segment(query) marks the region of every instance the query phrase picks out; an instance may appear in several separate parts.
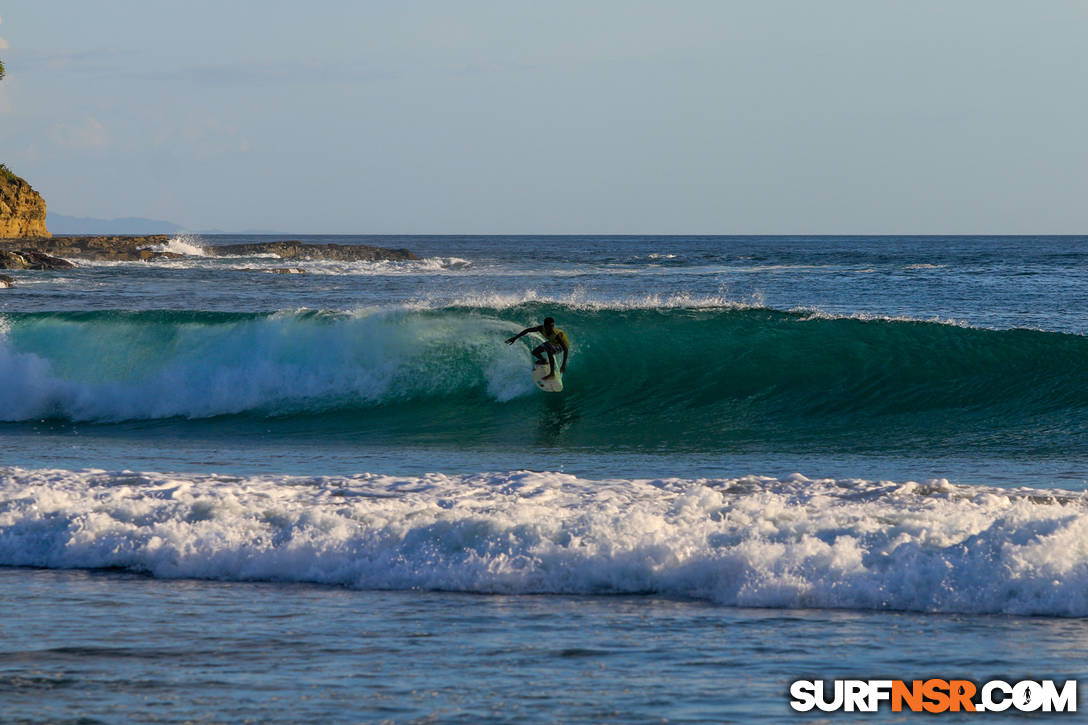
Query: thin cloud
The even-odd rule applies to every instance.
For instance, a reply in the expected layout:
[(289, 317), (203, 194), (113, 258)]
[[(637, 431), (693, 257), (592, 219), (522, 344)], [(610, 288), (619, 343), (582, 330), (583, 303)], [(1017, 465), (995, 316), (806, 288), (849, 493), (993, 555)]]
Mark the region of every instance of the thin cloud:
[(19, 66), (22, 75), (38, 72), (55, 73), (62, 70), (69, 77), (79, 74), (115, 76), (129, 66), (124, 63), (135, 57), (136, 53), (124, 53), (110, 48), (85, 51), (66, 52), (62, 51), (44, 51), (32, 49), (19, 49)]
[(52, 127), (51, 138), (58, 146), (71, 149), (92, 149), (101, 148), (109, 145), (109, 136), (103, 124), (97, 119), (89, 115), (80, 121), (72, 123), (59, 122)]
[(308, 61), (275, 61), (245, 61), (228, 64), (179, 67), (129, 72), (129, 76), (157, 82), (190, 82), (205, 85), (230, 86), (270, 86), (290, 83), (341, 82), (349, 83), (371, 81), (394, 80), (402, 75), (401, 69), (392, 70), (357, 62), (339, 63)]

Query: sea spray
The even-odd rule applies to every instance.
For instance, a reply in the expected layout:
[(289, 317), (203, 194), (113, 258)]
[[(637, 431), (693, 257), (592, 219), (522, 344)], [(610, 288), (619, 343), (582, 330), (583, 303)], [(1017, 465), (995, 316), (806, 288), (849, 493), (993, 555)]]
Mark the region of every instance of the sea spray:
[(207, 255), (203, 245), (203, 240), (197, 236), (184, 234), (172, 237), (166, 243), (152, 246), (148, 248), (152, 251), (159, 252), (167, 252), (195, 257), (206, 257)]

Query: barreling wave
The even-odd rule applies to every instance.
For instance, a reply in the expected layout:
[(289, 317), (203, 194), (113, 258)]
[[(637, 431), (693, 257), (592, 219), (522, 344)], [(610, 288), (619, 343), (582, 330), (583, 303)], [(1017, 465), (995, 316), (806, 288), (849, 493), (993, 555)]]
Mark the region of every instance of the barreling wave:
[(124, 569), (156, 577), (325, 583), (363, 589), (424, 589), (486, 593), (661, 594), (739, 606), (837, 608), (1088, 616), (1088, 497), (1082, 492), (960, 487), (941, 480), (920, 483), (749, 476), (741, 479), (587, 480), (564, 474), (520, 472), (396, 477), (367, 474), (344, 477), (234, 477), (126, 472), (0, 469), (0, 566)]
[[(0, 421), (59, 419), (102, 423), (172, 418), (195, 419), (240, 416), (258, 421), (304, 419), (311, 430), (325, 420), (339, 431), (459, 445), (482, 441), (622, 448), (718, 448), (748, 441), (807, 442), (827, 439), (855, 446), (1011, 446), (1022, 452), (1086, 449), (1088, 426), (1088, 337), (1053, 332), (981, 329), (923, 321), (849, 318), (744, 306), (578, 306), (533, 302), (510, 305), (383, 308), (350, 312), (295, 311), (266, 314), (195, 312), (110, 312), (9, 314), (0, 320)], [(564, 395), (537, 394), (528, 379), (529, 345), (504, 346), (504, 338), (550, 313), (574, 341)]]

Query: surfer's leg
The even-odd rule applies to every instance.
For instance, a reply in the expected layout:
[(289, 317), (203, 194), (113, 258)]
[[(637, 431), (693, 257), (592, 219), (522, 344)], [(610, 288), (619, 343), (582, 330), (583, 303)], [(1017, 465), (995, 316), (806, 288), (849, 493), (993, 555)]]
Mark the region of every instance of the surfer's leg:
[(545, 360), (543, 354), (546, 348), (544, 344), (543, 344), (532, 350), (532, 354), (535, 358), (536, 364), (544, 364)]
[(548, 360), (550, 367), (550, 371), (549, 375), (545, 376), (543, 379), (547, 380), (555, 377), (556, 370), (555, 363), (555, 359), (550, 345), (545, 348), (548, 356)]

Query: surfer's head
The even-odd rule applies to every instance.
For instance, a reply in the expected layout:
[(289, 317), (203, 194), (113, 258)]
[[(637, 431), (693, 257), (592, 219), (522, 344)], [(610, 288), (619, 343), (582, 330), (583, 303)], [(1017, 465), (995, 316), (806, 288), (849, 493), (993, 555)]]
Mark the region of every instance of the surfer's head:
[(543, 322), (543, 327), (550, 329), (554, 328), (555, 322), (554, 318), (550, 317), (546, 317)]

